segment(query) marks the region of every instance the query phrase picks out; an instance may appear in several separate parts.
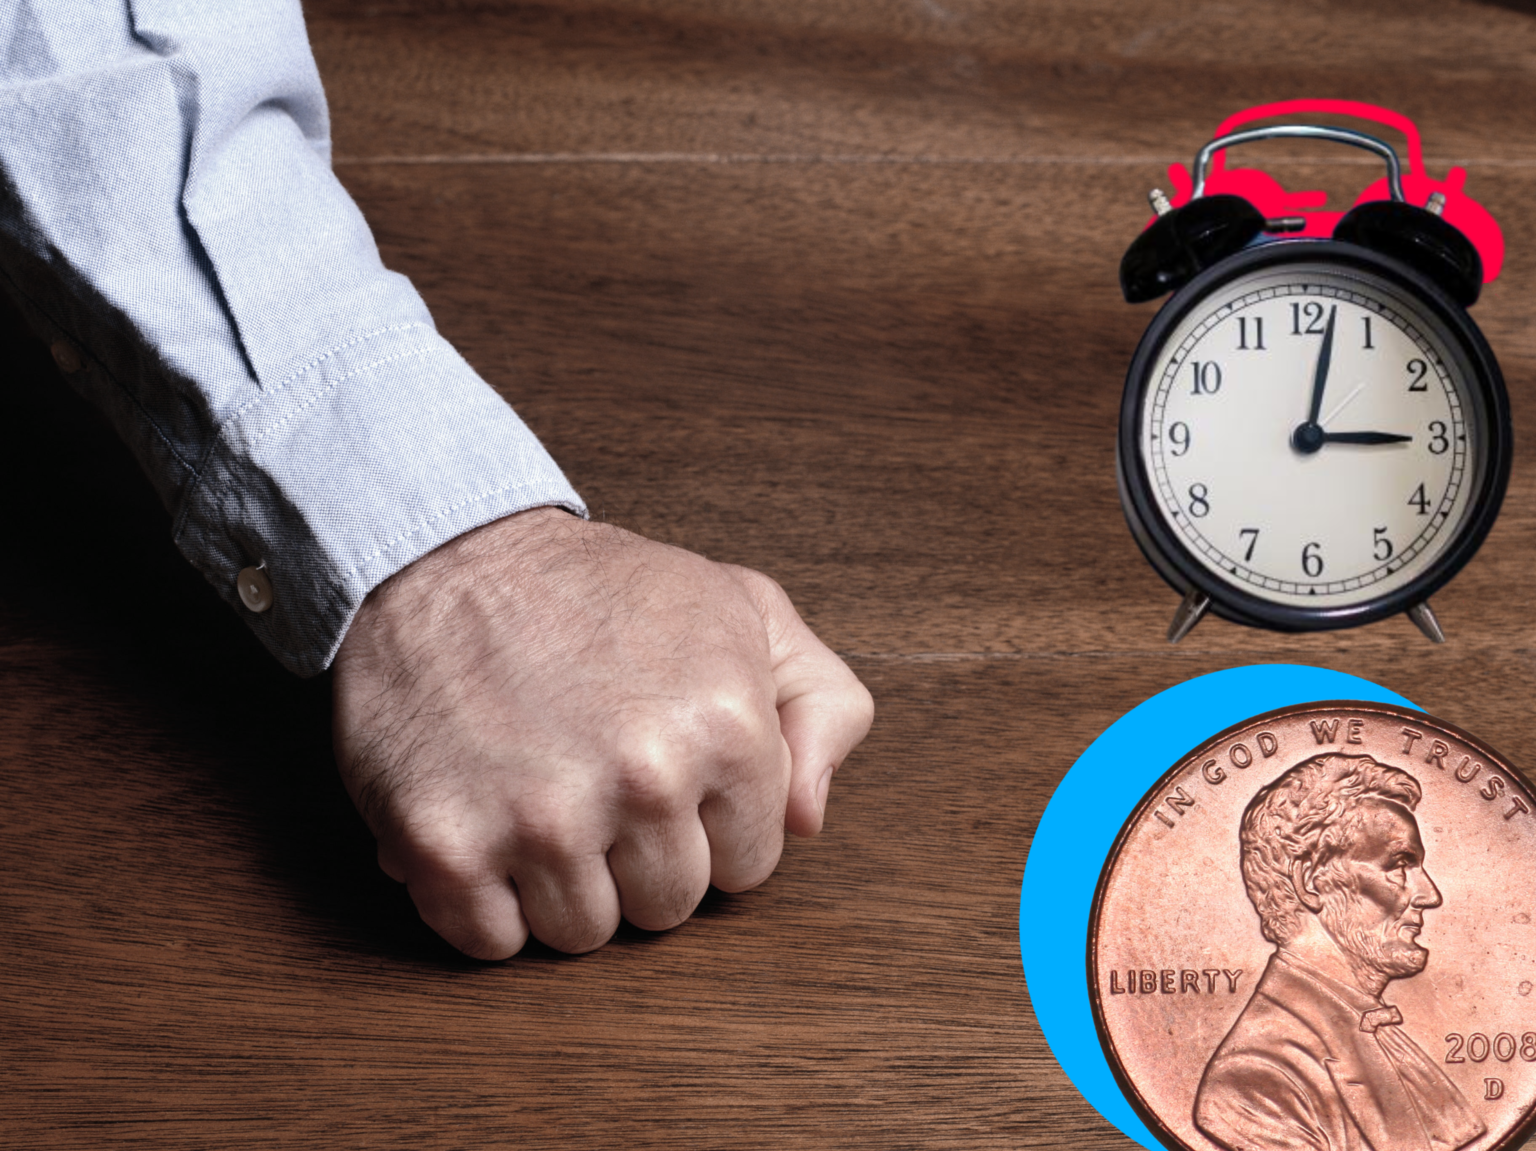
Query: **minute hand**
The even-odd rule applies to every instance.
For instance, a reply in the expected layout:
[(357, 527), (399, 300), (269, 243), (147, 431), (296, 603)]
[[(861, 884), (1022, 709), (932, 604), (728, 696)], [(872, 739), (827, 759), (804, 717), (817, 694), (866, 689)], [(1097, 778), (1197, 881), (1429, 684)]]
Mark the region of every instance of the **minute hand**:
[(1314, 425), (1318, 424), (1320, 412), (1331, 361), (1331, 354), (1337, 310), (1336, 304), (1331, 309), (1322, 339), (1315, 368), (1310, 404), (1307, 422)]
[(1365, 445), (1375, 445), (1411, 442), (1413, 437), (1409, 435), (1370, 431), (1338, 432), (1326, 432), (1322, 432), (1322, 444), (1335, 443)]

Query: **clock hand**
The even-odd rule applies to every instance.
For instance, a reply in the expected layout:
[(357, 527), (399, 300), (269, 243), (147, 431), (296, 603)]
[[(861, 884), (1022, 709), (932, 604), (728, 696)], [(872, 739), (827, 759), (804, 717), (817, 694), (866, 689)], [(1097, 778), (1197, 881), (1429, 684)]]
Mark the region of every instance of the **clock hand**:
[(1413, 437), (1409, 435), (1369, 431), (1343, 432), (1325, 432), (1321, 433), (1321, 444), (1334, 443), (1374, 445), (1411, 442)]
[(1365, 387), (1364, 382), (1356, 385), (1346, 397), (1341, 401), (1325, 416), (1319, 421), (1321, 426), (1325, 428), (1334, 421), (1343, 410), (1348, 407), (1353, 400), (1359, 396)]
[(1337, 309), (1337, 304), (1331, 308), (1323, 336), (1315, 368), (1311, 400), (1307, 423), (1317, 425), (1331, 361), (1331, 354)]
[(1316, 362), (1308, 418), (1294, 429), (1291, 438), (1292, 448), (1301, 454), (1311, 454), (1320, 449), (1324, 442), (1324, 433), (1319, 422), (1319, 416), (1331, 361), (1332, 345), (1338, 305), (1334, 305), (1330, 311)]

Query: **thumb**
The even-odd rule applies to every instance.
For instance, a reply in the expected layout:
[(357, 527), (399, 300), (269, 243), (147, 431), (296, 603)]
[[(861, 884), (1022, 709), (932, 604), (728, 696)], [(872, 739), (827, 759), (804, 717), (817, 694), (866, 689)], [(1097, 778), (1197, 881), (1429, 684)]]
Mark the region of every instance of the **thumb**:
[(768, 635), (780, 730), (791, 754), (791, 773), (785, 819), (786, 830), (798, 836), (813, 836), (821, 829), (832, 776), (847, 755), (865, 738), (874, 717), (873, 697), (846, 664), (807, 628), (781, 587), (773, 580), (749, 569), (736, 569), (761, 613)]

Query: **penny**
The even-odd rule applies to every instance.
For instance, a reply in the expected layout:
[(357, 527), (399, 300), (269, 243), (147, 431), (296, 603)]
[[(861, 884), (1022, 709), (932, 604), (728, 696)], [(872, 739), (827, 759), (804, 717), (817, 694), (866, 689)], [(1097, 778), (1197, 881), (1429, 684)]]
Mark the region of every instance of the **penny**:
[(1301, 705), (1257, 717), (1215, 736), (1175, 765), (1144, 797), (1120, 832), (1100, 877), (1089, 931), (1088, 978), (1094, 1016), (1106, 1056), (1132, 1106), (1168, 1146), (1185, 1151), (1489, 1151), (1520, 1146), (1536, 1110), (1536, 794), (1515, 766), (1475, 737), (1419, 712), (1375, 703), (1347, 701)]

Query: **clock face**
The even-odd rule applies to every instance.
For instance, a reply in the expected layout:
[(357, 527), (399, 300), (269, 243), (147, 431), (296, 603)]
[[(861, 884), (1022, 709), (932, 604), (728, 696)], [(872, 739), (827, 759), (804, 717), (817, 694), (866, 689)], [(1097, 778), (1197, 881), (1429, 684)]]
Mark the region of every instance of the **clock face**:
[(1453, 330), (1413, 293), (1388, 276), (1340, 262), (1297, 259), (1253, 266), (1202, 295), (1167, 332), (1147, 367), (1137, 435), (1150, 501), (1188, 557), (1224, 584), (1268, 603), (1306, 609), (1347, 608), (1388, 597), (1423, 576), (1457, 539), (1485, 489), (1490, 417), (1468, 356)]

